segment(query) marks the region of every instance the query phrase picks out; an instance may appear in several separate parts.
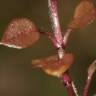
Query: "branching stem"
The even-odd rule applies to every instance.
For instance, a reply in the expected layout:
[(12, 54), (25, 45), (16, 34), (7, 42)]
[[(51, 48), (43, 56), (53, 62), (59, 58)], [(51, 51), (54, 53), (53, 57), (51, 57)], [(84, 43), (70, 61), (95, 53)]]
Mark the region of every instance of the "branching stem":
[[(58, 7), (57, 9), (58, 0), (48, 0), (48, 3), (50, 15), (52, 23), (52, 25), (55, 37), (57, 41), (57, 44), (55, 45), (58, 45), (58, 53), (59, 59), (62, 59), (64, 55), (64, 50), (62, 44), (65, 44), (65, 46), (68, 40), (69, 35), (71, 31), (72, 30), (67, 30), (67, 32), (64, 37), (64, 40), (62, 34), (61, 35), (61, 31), (58, 15)], [(76, 88), (73, 86), (75, 86), (72, 80), (71, 79), (70, 74), (69, 76), (68, 72), (65, 72), (60, 79), (61, 79), (66, 88), (68, 92), (68, 96), (78, 96), (77, 93)]]

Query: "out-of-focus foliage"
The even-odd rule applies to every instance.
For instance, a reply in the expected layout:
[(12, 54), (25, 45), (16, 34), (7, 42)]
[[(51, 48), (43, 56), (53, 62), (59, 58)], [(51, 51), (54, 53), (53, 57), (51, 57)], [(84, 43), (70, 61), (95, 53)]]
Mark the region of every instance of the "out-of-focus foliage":
[(93, 22), (96, 18), (96, 8), (93, 2), (89, 0), (90, 1), (86, 0), (82, 1), (84, 0), (82, 0), (76, 7), (74, 14), (73, 19), (71, 22), (70, 24), (69, 22), (69, 27), (75, 29), (85, 27), (87, 27), (85, 26)]

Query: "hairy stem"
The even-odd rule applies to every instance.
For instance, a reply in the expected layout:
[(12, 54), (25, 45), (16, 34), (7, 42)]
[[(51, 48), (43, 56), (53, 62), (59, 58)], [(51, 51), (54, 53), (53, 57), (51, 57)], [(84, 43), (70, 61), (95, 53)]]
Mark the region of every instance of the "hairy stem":
[(50, 16), (52, 23), (52, 25), (55, 37), (58, 43), (58, 47), (60, 47), (62, 45), (63, 39), (61, 32), (60, 24), (58, 16), (58, 7), (57, 9), (58, 0), (48, 0), (48, 4), (49, 8)]
[(67, 72), (63, 74), (61, 78), (61, 80), (66, 88), (68, 93), (68, 96), (78, 96), (77, 91), (73, 82), (69, 74), (67, 73), (69, 72)]
[[(62, 48), (62, 44), (67, 43), (69, 35), (71, 31), (71, 29), (69, 32), (69, 29), (65, 35), (64, 40), (61, 33), (61, 31), (58, 15), (58, 9), (57, 8), (58, 0), (48, 0), (48, 3), (50, 15), (52, 23), (52, 27), (53, 27), (54, 34), (58, 44), (57, 44), (59, 49), (58, 50), (59, 59), (62, 59), (64, 55), (64, 49)], [(60, 79), (61, 79), (66, 88), (68, 92), (68, 96), (78, 96), (76, 92), (77, 92), (71, 79), (67, 71), (66, 73), (64, 73)]]

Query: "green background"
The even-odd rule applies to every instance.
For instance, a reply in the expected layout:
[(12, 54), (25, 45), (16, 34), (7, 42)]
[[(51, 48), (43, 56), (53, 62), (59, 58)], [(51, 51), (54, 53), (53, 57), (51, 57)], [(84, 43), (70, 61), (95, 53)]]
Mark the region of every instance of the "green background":
[[(21, 50), (14, 49), (5, 47), (4, 46), (0, 46), (0, 96), (67, 96), (66, 90), (63, 85), (57, 78), (46, 75), (42, 70), (38, 69), (33, 69), (31, 64), (32, 60), (38, 58), (51, 55), (57, 52), (54, 50), (47, 38), (43, 37), (41, 37), (39, 41), (35, 44), (29, 48), (28, 48)], [(72, 33), (70, 37), (66, 51), (74, 53), (75, 57), (75, 62), (70, 69), (70, 73), (73, 80), (77, 87), (80, 95), (82, 91), (84, 86), (87, 73), (87, 68), (91, 62), (95, 59), (96, 59), (96, 22), (95, 22), (91, 24), (82, 29), (80, 29), (75, 32)], [(52, 31), (49, 16), (47, 4), (47, 0), (0, 0), (0, 38), (1, 38), (5, 29), (7, 25), (13, 18), (22, 17), (26, 17), (31, 19), (39, 28), (43, 28), (47, 30)], [(82, 0), (59, 0), (59, 15), (62, 28), (63, 29), (65, 29), (72, 18), (75, 6)], [(90, 89), (90, 96), (94, 93), (94, 90), (96, 93), (96, 74), (95, 74), (93, 79), (92, 85)]]

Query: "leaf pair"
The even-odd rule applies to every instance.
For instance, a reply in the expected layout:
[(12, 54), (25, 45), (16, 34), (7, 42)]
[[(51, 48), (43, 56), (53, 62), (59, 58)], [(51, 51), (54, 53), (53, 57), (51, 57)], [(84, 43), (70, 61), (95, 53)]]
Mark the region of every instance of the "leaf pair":
[[(10, 22), (4, 34), (2, 39), (1, 40), (0, 44), (10, 47), (17, 48), (19, 49), (28, 47), (35, 43), (38, 39), (39, 39), (40, 35), (37, 28), (36, 27), (32, 21), (28, 19), (24, 18), (20, 19), (16, 19)], [(87, 0), (83, 0), (85, 1), (81, 1), (79, 5), (76, 7), (74, 15), (73, 20), (70, 22), (68, 27), (74, 29), (80, 28), (85, 26), (90, 23), (94, 20), (96, 19), (96, 9), (92, 2)]]
[(74, 29), (80, 28), (84, 27), (92, 22), (96, 19), (96, 8), (93, 3), (92, 1), (88, 0), (83, 0), (85, 1), (81, 1), (80, 4), (78, 4), (76, 8), (74, 13), (73, 20), (70, 22), (68, 27)]
[(63, 58), (59, 60), (58, 55), (55, 55), (40, 59), (33, 60), (32, 63), (33, 67), (39, 67), (46, 73), (53, 76), (60, 77), (63, 73), (67, 71), (73, 63), (74, 62), (74, 58), (73, 54), (69, 53), (65, 53), (64, 57)]
[(28, 47), (35, 43), (38, 39), (39, 39), (40, 35), (36, 27), (32, 21), (26, 18), (23, 18), (19, 19), (15, 19), (10, 22), (6, 30), (5, 31), (5, 32), (2, 39), (1, 40), (0, 44), (10, 47), (16, 48), (19, 49)]

